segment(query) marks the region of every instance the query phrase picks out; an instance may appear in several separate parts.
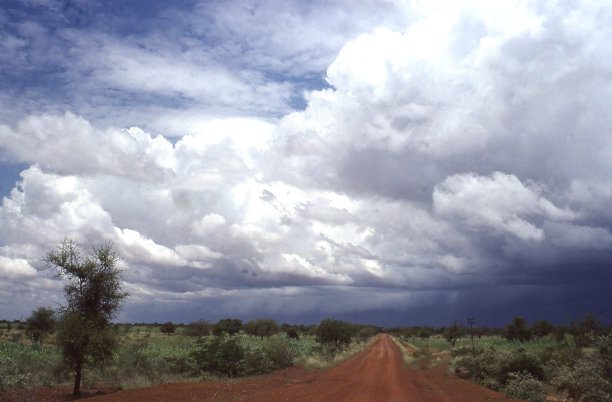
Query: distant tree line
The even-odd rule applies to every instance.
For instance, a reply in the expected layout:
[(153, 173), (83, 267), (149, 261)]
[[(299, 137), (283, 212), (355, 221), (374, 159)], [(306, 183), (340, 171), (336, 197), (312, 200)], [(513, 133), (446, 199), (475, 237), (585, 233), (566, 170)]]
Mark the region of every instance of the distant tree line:
[(466, 325), (455, 320), (449, 327), (415, 326), (399, 326), (388, 328), (384, 331), (394, 335), (406, 338), (414, 338), (418, 337), (425, 338), (435, 335), (443, 337), (454, 346), (458, 339), (465, 337), (478, 338), (485, 336), (499, 336), (511, 341), (525, 342), (533, 339), (551, 336), (560, 341), (571, 335), (574, 342), (579, 346), (587, 346), (595, 336), (604, 336), (610, 333), (612, 329), (612, 321), (608, 327), (602, 325), (600, 319), (593, 314), (587, 313), (580, 319), (570, 319), (567, 324), (554, 325), (545, 319), (538, 319), (529, 326), (525, 319), (519, 316), (514, 317), (505, 327), (497, 328), (480, 327), (475, 325), (469, 326), (469, 320), (466, 320)]

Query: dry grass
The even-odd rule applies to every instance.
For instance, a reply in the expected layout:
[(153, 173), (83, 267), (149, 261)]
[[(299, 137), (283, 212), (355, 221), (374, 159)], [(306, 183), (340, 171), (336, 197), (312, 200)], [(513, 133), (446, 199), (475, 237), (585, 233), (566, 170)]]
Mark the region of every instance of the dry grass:
[(405, 363), (408, 364), (412, 363), (415, 359), (413, 355), (413, 350), (417, 349), (415, 347), (411, 345), (405, 346), (395, 337), (394, 336), (390, 336), (390, 337), (395, 344), (400, 350), (402, 354), (402, 358)]
[(365, 342), (353, 342), (345, 349), (340, 352), (335, 354), (330, 359), (329, 355), (321, 353), (312, 354), (298, 358), (295, 363), (298, 364), (304, 364), (305, 367), (312, 370), (317, 369), (326, 370), (347, 360), (371, 346), (376, 341), (377, 337), (374, 337)]

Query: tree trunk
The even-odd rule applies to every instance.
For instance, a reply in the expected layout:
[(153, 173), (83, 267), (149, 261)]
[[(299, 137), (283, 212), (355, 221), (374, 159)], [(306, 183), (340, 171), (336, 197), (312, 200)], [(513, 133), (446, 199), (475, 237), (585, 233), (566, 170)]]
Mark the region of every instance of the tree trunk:
[(82, 365), (79, 361), (75, 369), (75, 381), (73, 391), (73, 395), (79, 395), (80, 393), (80, 387), (82, 371)]

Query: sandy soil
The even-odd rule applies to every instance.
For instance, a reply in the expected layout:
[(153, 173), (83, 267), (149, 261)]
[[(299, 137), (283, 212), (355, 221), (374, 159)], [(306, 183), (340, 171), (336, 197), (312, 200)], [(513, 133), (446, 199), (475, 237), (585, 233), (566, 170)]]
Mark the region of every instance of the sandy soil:
[(301, 367), (295, 367), (266, 375), (229, 381), (217, 381), (201, 383), (175, 383), (141, 389), (120, 391), (88, 399), (94, 401), (141, 401), (145, 402), (162, 401), (234, 401), (238, 400), (259, 401), (457, 401), (498, 401), (507, 400), (500, 394), (457, 378), (449, 373), (444, 364), (424, 370), (410, 368), (403, 363), (400, 351), (388, 336), (383, 333), (371, 347), (343, 363), (325, 371), (311, 371)]

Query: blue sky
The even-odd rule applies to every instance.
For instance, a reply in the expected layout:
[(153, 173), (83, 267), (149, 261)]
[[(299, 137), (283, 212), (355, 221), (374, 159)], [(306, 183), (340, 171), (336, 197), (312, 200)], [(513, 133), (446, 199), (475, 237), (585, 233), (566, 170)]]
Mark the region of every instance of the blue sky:
[(384, 325), (445, 325), (472, 315), (482, 325), (504, 325), (516, 315), (559, 323), (591, 311), (608, 321), (612, 307), (612, 220), (611, 143), (612, 67), (612, 7), (597, 3), (445, 1), (424, 2), (114, 1), (5, 0), (0, 9), (0, 185), (0, 317), (24, 318), (39, 305), (56, 307), (62, 303), (61, 284), (38, 270), (44, 255), (68, 236), (87, 248), (113, 241), (130, 295), (120, 321), (191, 321), (202, 319), (270, 317), (289, 322), (316, 322), (330, 316)]

